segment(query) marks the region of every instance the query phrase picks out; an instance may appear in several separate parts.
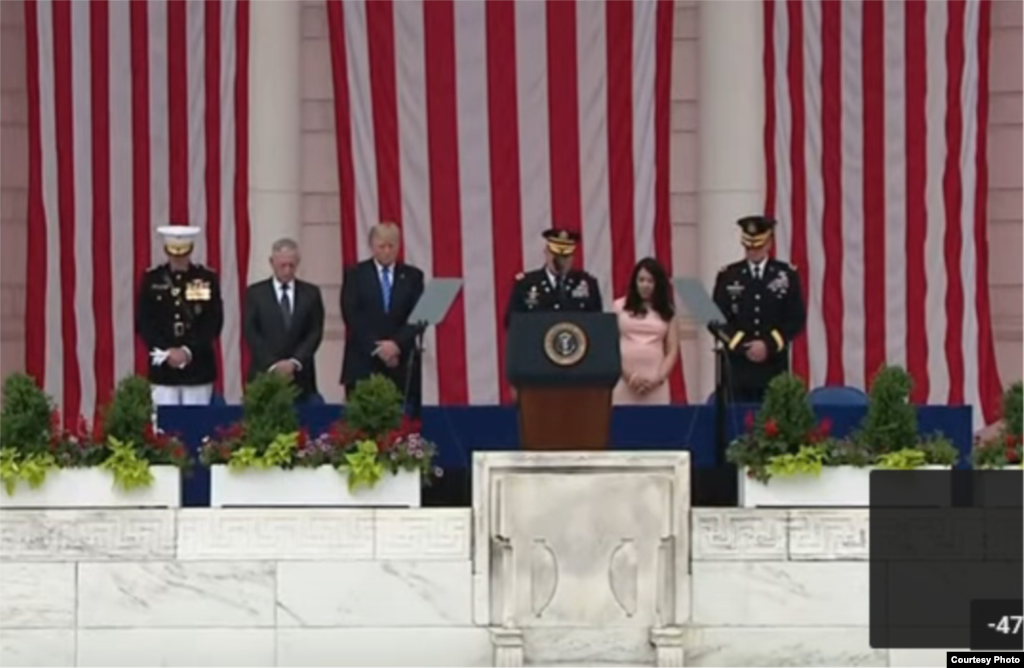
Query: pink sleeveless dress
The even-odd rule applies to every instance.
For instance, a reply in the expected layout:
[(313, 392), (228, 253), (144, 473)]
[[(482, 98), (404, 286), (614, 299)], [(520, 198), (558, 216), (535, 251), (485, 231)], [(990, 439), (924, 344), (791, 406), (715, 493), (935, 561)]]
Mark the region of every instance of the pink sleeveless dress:
[[(625, 298), (620, 298), (614, 301), (614, 311), (617, 315), (620, 334), (620, 350), (623, 368), (626, 376), (633, 373), (650, 378), (656, 376), (665, 357), (665, 348), (669, 325), (657, 313), (649, 312), (641, 317), (635, 317), (624, 310)], [(670, 400), (670, 389), (667, 381), (645, 395), (636, 394), (621, 378), (613, 392), (613, 403), (617, 405), (655, 405), (668, 404)]]

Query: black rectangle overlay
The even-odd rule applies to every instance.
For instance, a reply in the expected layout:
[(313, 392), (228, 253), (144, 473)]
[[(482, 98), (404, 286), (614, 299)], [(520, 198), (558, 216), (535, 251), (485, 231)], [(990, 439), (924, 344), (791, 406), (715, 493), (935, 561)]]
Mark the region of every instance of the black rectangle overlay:
[[(1012, 598), (1024, 590), (1024, 474), (1019, 470), (975, 471), (872, 471), (869, 519), (869, 572), (870, 644), (875, 648), (973, 648), (972, 602)], [(1004, 649), (1020, 649), (1019, 643)]]
[(1024, 650), (1024, 599), (988, 599), (972, 601), (970, 617), (971, 622), (970, 641), (970, 650)]

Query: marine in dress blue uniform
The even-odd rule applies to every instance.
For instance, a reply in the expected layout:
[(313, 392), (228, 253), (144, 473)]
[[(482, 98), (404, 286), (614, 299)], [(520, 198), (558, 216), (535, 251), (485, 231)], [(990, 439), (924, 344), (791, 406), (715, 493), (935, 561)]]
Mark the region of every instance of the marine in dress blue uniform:
[(792, 341), (804, 328), (806, 316), (799, 276), (794, 266), (769, 257), (776, 220), (765, 216), (748, 216), (736, 221), (741, 229), (741, 241), (746, 253), (746, 258), (723, 267), (717, 275), (713, 294), (714, 300), (727, 319), (723, 332), (727, 340), (729, 371), (725, 378), (729, 384), (732, 400), (740, 402), (761, 402), (770, 379), (789, 370), (789, 358)]
[(145, 271), (139, 291), (136, 313), (136, 332), (145, 344), (150, 357), (148, 376), (151, 383), (154, 405), (205, 405), (211, 402), (213, 385), (218, 375), (215, 346), (223, 325), (223, 307), (218, 277), (214, 271), (200, 264), (191, 262), (194, 240), (200, 234), (200, 228), (185, 226), (164, 226), (157, 230), (164, 238), (164, 249), (169, 261)]
[(517, 274), (505, 313), (505, 328), (509, 327), (513, 313), (565, 311), (572, 312), (599, 312), (604, 310), (598, 282), (592, 275), (584, 271), (572, 268), (572, 261), (581, 236), (576, 232), (556, 228), (544, 231), (546, 263), (543, 268)]

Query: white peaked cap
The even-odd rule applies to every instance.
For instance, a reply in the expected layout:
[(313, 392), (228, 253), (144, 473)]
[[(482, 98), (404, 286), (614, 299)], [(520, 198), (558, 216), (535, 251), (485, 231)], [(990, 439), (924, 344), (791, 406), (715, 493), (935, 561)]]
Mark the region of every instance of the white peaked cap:
[(181, 225), (171, 225), (167, 226), (162, 226), (157, 228), (157, 233), (164, 237), (166, 241), (187, 242), (191, 242), (200, 234), (201, 229), (197, 227)]

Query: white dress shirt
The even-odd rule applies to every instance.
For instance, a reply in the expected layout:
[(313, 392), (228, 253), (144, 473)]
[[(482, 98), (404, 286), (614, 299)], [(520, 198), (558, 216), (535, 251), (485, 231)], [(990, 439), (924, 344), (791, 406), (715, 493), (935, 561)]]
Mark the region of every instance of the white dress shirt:
[(759, 262), (750, 262), (748, 263), (752, 276), (757, 279), (764, 279), (764, 271), (766, 267), (767, 261), (767, 257)]

